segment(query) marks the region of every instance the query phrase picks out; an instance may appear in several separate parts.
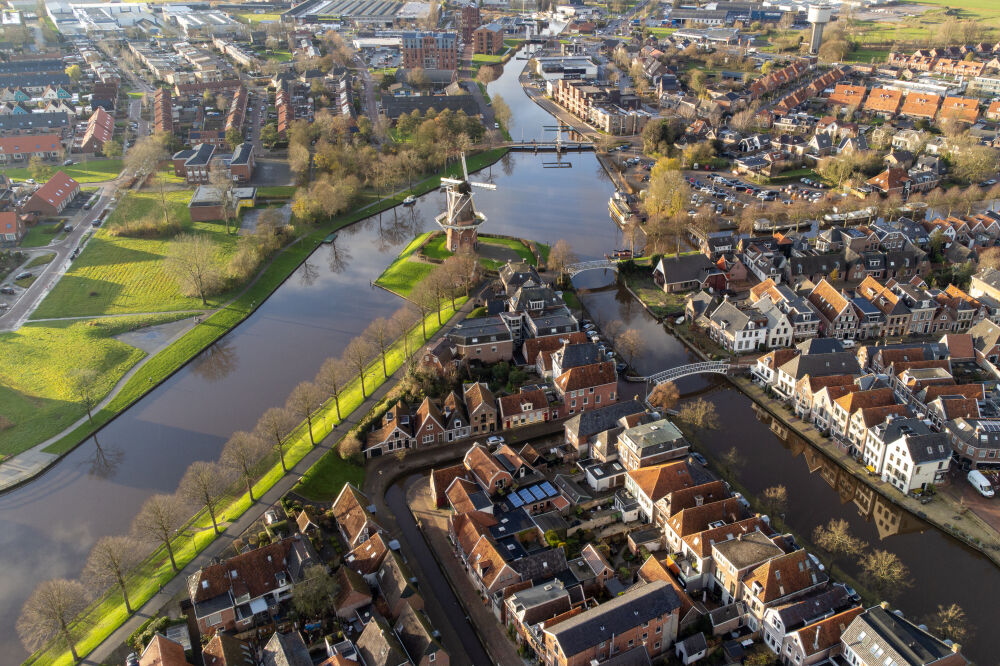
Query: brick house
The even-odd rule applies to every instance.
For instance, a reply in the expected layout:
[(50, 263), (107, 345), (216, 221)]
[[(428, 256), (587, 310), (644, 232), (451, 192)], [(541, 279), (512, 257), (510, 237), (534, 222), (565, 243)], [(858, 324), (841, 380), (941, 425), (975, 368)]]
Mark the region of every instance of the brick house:
[(18, 244), (21, 240), (26, 232), (23, 221), (16, 212), (10, 211), (0, 212), (0, 246), (12, 246)]
[(820, 317), (820, 330), (824, 335), (840, 339), (847, 338), (853, 339), (857, 333), (858, 317), (850, 301), (846, 298), (826, 280), (822, 279), (809, 294), (808, 300)]
[(189, 184), (208, 182), (212, 159), (215, 152), (215, 147), (207, 143), (201, 143), (192, 148), (179, 151), (172, 156), (175, 175), (186, 179)]
[(448, 333), (447, 338), (454, 346), (459, 357), (470, 360), (476, 360), (484, 364), (513, 359), (514, 343), (509, 329), (500, 317), (481, 317), (483, 318), (467, 319), (459, 323)]
[(513, 482), (513, 477), (511, 473), (504, 469), (483, 445), (477, 444), (469, 448), (462, 461), (480, 487), (489, 495), (494, 495), (502, 489), (510, 488)]
[(255, 166), (254, 144), (250, 142), (246, 142), (239, 145), (234, 152), (228, 166), (230, 178), (235, 182), (242, 184), (247, 183), (252, 179)]
[(597, 363), (570, 368), (557, 376), (554, 381), (554, 386), (562, 401), (558, 414), (562, 417), (612, 404), (617, 401), (617, 372), (613, 361), (604, 361)]
[(502, 397), (498, 400), (502, 430), (549, 421), (553, 414), (549, 407), (548, 400), (543, 389), (536, 387), (522, 387), (519, 393)]
[(628, 470), (625, 481), (625, 489), (639, 502), (639, 512), (648, 520), (652, 520), (654, 513), (654, 506), (659, 499), (677, 490), (690, 487), (695, 484), (686, 465), (683, 461), (663, 464), (656, 466)]
[(504, 32), (502, 27), (494, 22), (489, 24), (482, 26), (473, 31), (473, 41), (474, 53), (478, 54), (495, 55), (501, 55), (504, 49)]
[(418, 408), (414, 417), (414, 433), (415, 447), (424, 446), (433, 444), (443, 441), (445, 432), (444, 419), (437, 406), (429, 397), (425, 397), (421, 404)]
[(85, 153), (97, 153), (102, 151), (105, 144), (113, 138), (115, 124), (113, 116), (102, 108), (98, 107), (89, 119), (87, 127), (79, 145), (79, 151)]
[(203, 635), (210, 635), (218, 631), (244, 631), (252, 627), (257, 614), (274, 614), (279, 602), (290, 598), (293, 585), (302, 579), (306, 567), (315, 562), (301, 536), (294, 536), (228, 559), (223, 562), (202, 568), (188, 579), (187, 586), (199, 628)]
[(367, 497), (351, 483), (346, 483), (334, 502), (331, 509), (336, 520), (339, 532), (349, 548), (353, 549), (378, 533), (383, 532), (381, 526), (377, 524), (368, 509), (370, 503)]
[(495, 397), (489, 389), (487, 384), (480, 382), (478, 383), (467, 383), (463, 385), (463, 390), (466, 409), (472, 435), (490, 433), (497, 431), (498, 415), (498, 410)]
[(635, 586), (612, 600), (582, 612), (570, 612), (547, 622), (543, 630), (544, 663), (554, 666), (585, 666), (634, 649), (644, 649), (649, 659), (655, 658), (668, 651), (676, 639), (681, 602), (674, 588), (664, 581), (658, 580), (646, 584)]
[(456, 33), (440, 32), (403, 32), (402, 39), (403, 65), (407, 68), (414, 68), (452, 70), (456, 69), (458, 58), (458, 39)]
[(381, 427), (368, 433), (364, 453), (367, 458), (379, 456), (394, 451), (416, 446), (416, 440), (413, 423), (413, 418), (407, 405), (403, 402), (399, 401), (383, 415)]
[(61, 171), (57, 171), (48, 182), (35, 191), (21, 209), (23, 213), (35, 213), (42, 217), (48, 217), (55, 216), (62, 212), (66, 207), (80, 192), (80, 186), (78, 182)]

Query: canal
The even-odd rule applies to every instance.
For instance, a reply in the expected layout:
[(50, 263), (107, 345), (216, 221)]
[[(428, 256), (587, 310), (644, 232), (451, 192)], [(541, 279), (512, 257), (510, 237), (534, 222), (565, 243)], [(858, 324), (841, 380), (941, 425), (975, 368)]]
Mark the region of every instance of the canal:
[[(252, 428), (263, 410), (283, 403), (291, 389), (303, 379), (311, 379), (324, 358), (338, 354), (377, 317), (390, 315), (403, 303), (398, 297), (369, 285), (415, 234), (434, 228), (433, 217), (444, 209), (444, 195), (435, 191), (421, 198), (415, 206), (368, 219), (341, 231), (335, 245), (321, 246), (251, 317), (99, 432), (100, 450), (91, 438), (37, 479), (0, 497), (0, 652), (3, 663), (17, 663), (27, 656), (16, 636), (15, 623), (22, 604), (37, 583), (50, 577), (78, 577), (89, 550), (100, 536), (127, 532), (138, 507), (150, 494), (173, 491), (191, 461), (215, 459), (232, 431)], [(566, 237), (582, 259), (599, 257), (620, 244), (619, 232), (607, 215), (607, 201), (614, 188), (591, 152), (571, 156), (573, 168), (549, 169), (542, 165), (553, 156), (514, 154), (476, 176), (497, 184), (497, 191), (477, 191), (475, 204), (489, 216), (484, 231), (552, 242)], [(536, 107), (526, 97), (522, 106), (513, 95), (508, 100), (517, 118)]]
[[(334, 246), (322, 246), (255, 313), (197, 359), (147, 395), (100, 432), (101, 455), (92, 439), (76, 449), (40, 478), (0, 497), (0, 649), (4, 663), (17, 663), (26, 656), (13, 629), (23, 601), (39, 581), (56, 576), (77, 576), (93, 543), (103, 535), (126, 532), (139, 505), (152, 493), (173, 491), (190, 461), (215, 459), (232, 431), (252, 428), (261, 412), (282, 402), (297, 382), (312, 378), (324, 358), (337, 354), (376, 317), (389, 315), (402, 304), (395, 296), (369, 286), (414, 234), (433, 228), (433, 217), (444, 208), (444, 196), (436, 192), (422, 197), (412, 209), (384, 213), (343, 230)], [(740, 473), (740, 483), (753, 492), (780, 483), (788, 488), (792, 507), (785, 519), (803, 536), (833, 516), (849, 520), (856, 535), (900, 555), (919, 583), (901, 593), (898, 600), (909, 616), (922, 617), (953, 601), (961, 604), (978, 629), (966, 646), (966, 654), (980, 663), (991, 663), (989, 628), (1000, 619), (1000, 613), (985, 593), (997, 585), (997, 571), (982, 557), (905, 515), (892, 518), (899, 526), (887, 530), (874, 511), (861, 512), (856, 499), (845, 499), (841, 482), (829, 483), (817, 451), (778, 438), (755, 415), (748, 399), (710, 377), (688, 377), (679, 382), (682, 393), (702, 392), (718, 406), (723, 428), (703, 435), (704, 444), (713, 454), (738, 444), (749, 462)], [(476, 192), (476, 205), (489, 216), (483, 232), (520, 236), (552, 243), (565, 237), (582, 259), (600, 257), (621, 244), (620, 233), (607, 215), (607, 201), (614, 188), (592, 153), (573, 154), (563, 159), (573, 168), (545, 168), (552, 155), (513, 154), (476, 177), (497, 184), (498, 190)], [(581, 297), (596, 322), (618, 320), (642, 333), (646, 346), (635, 365), (642, 374), (689, 362), (693, 357), (624, 290), (612, 286)], [(502, 94), (514, 113), (513, 135), (545, 139), (543, 126), (554, 121), (523, 94), (516, 79), (525, 61), (512, 60), (488, 92)], [(601, 285), (600, 275), (581, 277), (592, 288)]]

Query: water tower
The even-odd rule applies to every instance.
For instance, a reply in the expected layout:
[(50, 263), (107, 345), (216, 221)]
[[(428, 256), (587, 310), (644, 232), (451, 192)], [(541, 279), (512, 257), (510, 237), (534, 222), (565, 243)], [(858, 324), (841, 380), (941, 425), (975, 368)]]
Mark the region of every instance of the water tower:
[(809, 52), (812, 56), (818, 54), (825, 25), (831, 21), (832, 7), (825, 5), (810, 5), (808, 9), (807, 18), (808, 22), (812, 25), (812, 30), (810, 42)]

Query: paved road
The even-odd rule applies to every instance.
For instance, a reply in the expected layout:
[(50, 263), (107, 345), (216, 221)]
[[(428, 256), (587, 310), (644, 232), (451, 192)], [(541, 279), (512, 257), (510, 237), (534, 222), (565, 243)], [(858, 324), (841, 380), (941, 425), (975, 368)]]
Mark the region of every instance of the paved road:
[[(49, 252), (56, 252), (56, 257), (42, 268), (35, 281), (26, 289), (19, 288), (10, 281), (4, 286), (13, 286), (18, 292), (13, 296), (2, 296), (2, 302), (10, 303), (11, 307), (0, 316), (0, 331), (12, 331), (20, 327), (70, 266), (70, 254), (80, 245), (85, 234), (92, 229), (91, 223), (108, 207), (114, 184), (106, 184), (101, 187), (101, 197), (96, 205), (89, 211), (81, 209), (67, 221), (75, 228), (62, 240), (40, 249)], [(82, 193), (76, 198), (81, 202), (86, 202), (86, 195)], [(20, 271), (14, 271), (11, 276), (15, 275)]]

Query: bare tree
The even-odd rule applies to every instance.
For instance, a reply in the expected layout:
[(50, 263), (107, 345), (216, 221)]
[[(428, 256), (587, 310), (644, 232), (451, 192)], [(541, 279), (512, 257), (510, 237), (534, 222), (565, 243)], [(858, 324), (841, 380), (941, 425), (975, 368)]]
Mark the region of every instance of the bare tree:
[(145, 553), (141, 543), (132, 536), (106, 536), (99, 539), (92, 549), (84, 566), (83, 577), (93, 589), (103, 590), (116, 585), (122, 594), (127, 613), (131, 614), (133, 610), (130, 604), (126, 580), (129, 576), (143, 560)]
[(75, 371), (72, 378), (73, 392), (76, 398), (86, 409), (89, 421), (93, 425), (92, 409), (100, 402), (98, 397), (99, 393), (98, 383), (99, 377), (97, 371), (91, 368), (82, 368)]
[(187, 469), (179, 484), (178, 492), (180, 496), (191, 503), (205, 507), (209, 514), (216, 534), (221, 534), (217, 519), (217, 511), (232, 480), (229, 469), (214, 461), (195, 461)]
[(75, 648), (75, 642), (81, 632), (82, 627), (76, 620), (77, 616), (85, 610), (88, 600), (87, 591), (83, 584), (75, 580), (58, 578), (42, 582), (34, 590), (23, 606), (16, 625), (17, 634), (25, 648), (30, 652), (40, 649), (53, 639), (60, 640), (66, 644), (71, 653), (74, 663), (80, 660)]
[(625, 329), (624, 323), (618, 319), (612, 320), (602, 327), (605, 334), (610, 340), (616, 340)]
[(829, 553), (832, 561), (839, 557), (847, 557), (852, 560), (857, 559), (867, 548), (867, 543), (856, 537), (851, 533), (848, 521), (841, 519), (831, 518), (826, 526), (817, 526), (813, 533), (813, 543)]
[(397, 337), (402, 337), (404, 344), (404, 356), (409, 358), (409, 333), (418, 320), (418, 316), (411, 306), (405, 305), (395, 312), (391, 318), (391, 322), (394, 327), (394, 331)]
[(371, 322), (364, 334), (367, 339), (371, 341), (373, 347), (380, 355), (382, 364), (384, 377), (388, 378), (387, 367), (387, 353), (392, 344), (392, 340), (389, 321), (383, 317), (379, 317)]
[(322, 405), (324, 398), (322, 389), (317, 384), (307, 381), (303, 381), (294, 388), (288, 398), (286, 405), (296, 416), (306, 420), (312, 446), (316, 446), (312, 426), (312, 417), (316, 410)]
[(557, 271), (561, 277), (565, 271), (567, 266), (577, 262), (577, 256), (572, 249), (568, 241), (561, 239), (554, 244), (549, 253), (547, 264), (549, 269)]
[(251, 433), (244, 431), (238, 431), (233, 433), (223, 448), (221, 456), (221, 464), (229, 469), (245, 483), (251, 502), (256, 501), (253, 492), (253, 483), (258, 478), (259, 467), (266, 450), (266, 444), (258, 437)]
[(638, 355), (644, 346), (644, 342), (637, 329), (629, 328), (624, 331), (617, 336), (615, 341), (615, 345), (620, 353), (624, 355), (630, 367), (636, 355)]
[(360, 440), (354, 432), (351, 432), (341, 440), (338, 449), (340, 457), (345, 460), (357, 460), (361, 457), (362, 444)]
[(721, 462), (724, 469), (731, 475), (736, 473), (745, 465), (746, 461), (736, 446), (732, 446), (729, 450), (725, 452), (721, 458)]
[(411, 301), (420, 313), (423, 341), (426, 342), (428, 338), (426, 330), (426, 321), (428, 316), (437, 309), (438, 302), (434, 294), (428, 290), (422, 289), (418, 289), (416, 293), (411, 295)]
[(334, 399), (338, 421), (342, 420), (339, 402), (340, 395), (352, 376), (346, 363), (342, 358), (330, 357), (325, 360), (314, 381)]
[(370, 342), (365, 337), (356, 337), (349, 343), (344, 352), (344, 360), (357, 372), (360, 379), (363, 398), (366, 399), (367, 395), (365, 382), (367, 369), (374, 355), (374, 350)]
[(680, 398), (679, 390), (674, 382), (668, 381), (656, 385), (647, 397), (647, 402), (653, 406), (663, 410), (674, 409)]
[(283, 472), (288, 472), (284, 457), (284, 440), (295, 428), (298, 424), (296, 417), (287, 407), (272, 407), (262, 414), (256, 425), (256, 431), (264, 441), (270, 442), (272, 448), (278, 453)]
[(170, 244), (165, 263), (165, 268), (180, 284), (182, 292), (188, 295), (200, 297), (203, 305), (208, 306), (207, 297), (215, 292), (221, 284), (222, 276), (216, 261), (216, 245), (207, 235), (184, 234)]
[(230, 223), (235, 214), (235, 197), (233, 196), (234, 184), (221, 160), (217, 159), (213, 160), (212, 167), (209, 172), (209, 185), (218, 192), (220, 199), (222, 216), (225, 223), (227, 236), (230, 232)]
[(166, 548), (172, 567), (175, 572), (179, 571), (173, 550), (172, 541), (177, 532), (184, 524), (187, 519), (184, 503), (177, 495), (167, 494), (155, 494), (147, 499), (132, 522), (132, 533), (141, 538), (159, 543)]
[(454, 298), (456, 290), (464, 292), (468, 297), (470, 288), (473, 283), (478, 267), (478, 258), (470, 252), (463, 251), (455, 254), (445, 260), (443, 267), (454, 288), (452, 292), (452, 305), (455, 310)]

